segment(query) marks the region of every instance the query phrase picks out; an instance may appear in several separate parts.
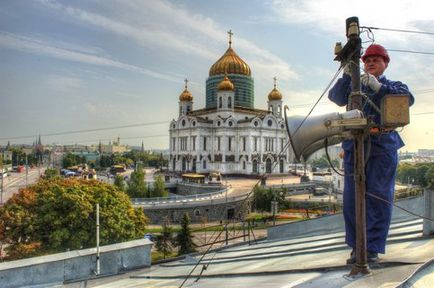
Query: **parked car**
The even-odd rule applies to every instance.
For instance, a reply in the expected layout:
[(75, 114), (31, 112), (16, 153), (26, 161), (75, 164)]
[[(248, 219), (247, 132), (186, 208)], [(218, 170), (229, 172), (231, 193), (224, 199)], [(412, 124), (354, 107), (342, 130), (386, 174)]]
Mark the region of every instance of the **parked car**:
[(150, 233), (146, 233), (144, 236), (144, 239), (148, 239), (153, 242), (157, 241), (156, 240), (156, 236)]

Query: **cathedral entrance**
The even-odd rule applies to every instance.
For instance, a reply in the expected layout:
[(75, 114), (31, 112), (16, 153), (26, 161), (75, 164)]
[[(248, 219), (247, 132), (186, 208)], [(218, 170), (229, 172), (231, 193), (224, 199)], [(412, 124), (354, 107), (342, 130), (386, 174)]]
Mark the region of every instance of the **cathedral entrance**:
[(182, 172), (186, 171), (186, 160), (184, 156), (182, 159)]
[(266, 173), (272, 173), (272, 163), (270, 158), (269, 157), (266, 161)]
[(254, 161), (253, 159), (252, 169), (253, 173), (258, 173), (258, 164), (256, 158)]
[(192, 168), (193, 172), (196, 172), (196, 158), (194, 158), (192, 162)]

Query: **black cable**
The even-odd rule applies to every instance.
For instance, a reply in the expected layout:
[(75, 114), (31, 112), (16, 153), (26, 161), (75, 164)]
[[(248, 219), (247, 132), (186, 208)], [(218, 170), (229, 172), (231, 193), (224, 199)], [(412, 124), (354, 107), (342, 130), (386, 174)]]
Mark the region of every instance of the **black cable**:
[(345, 177), (345, 174), (343, 174), (337, 171), (334, 166), (329, 155), (328, 150), (328, 138), (325, 138), (324, 142), (325, 146), (325, 150), (326, 156), (330, 166), (333, 170), (334, 172), (343, 177)]
[[(221, 230), (219, 234), (218, 234), (213, 242), (209, 245), (208, 249), (204, 252), (199, 260), (193, 268), (186, 277), (179, 287), (180, 288), (182, 288), (185, 283), (191, 276), (194, 271), (197, 267), (202, 261), (205, 256), (207, 255), (209, 251), (217, 241), (220, 237), (223, 232), (227, 228), (228, 222), (223, 226), (226, 228)], [(265, 177), (267, 173), (265, 171), (260, 178), (255, 184), (246, 196), (242, 201), (240, 211), (242, 211), (246, 206), (247, 200), (249, 199), (255, 188)], [(287, 149), (289, 144), (289, 140), (285, 145), (280, 151), (274, 162), (274, 166), (272, 166), (272, 170), (277, 166), (278, 162), (277, 160), (280, 159), (281, 155), (286, 152)], [(195, 281), (196, 282), (199, 280), (204, 270), (206, 270), (207, 269), (202, 269), (201, 274)], [(211, 264), (211, 260), (206, 266), (207, 267)], [(253, 233), (253, 235), (256, 243), (256, 238)]]
[(371, 197), (375, 198), (386, 203), (404, 211), (410, 214), (419, 218), (421, 218), (429, 221), (434, 222), (434, 219), (417, 214), (411, 211), (399, 206), (394, 203), (392, 203), (389, 201), (379, 196), (372, 193), (366, 191), (366, 194)]
[(328, 84), (321, 95), (320, 96), (311, 109), (303, 120), (300, 124), (295, 131), (292, 136), (294, 136), (296, 135), (298, 131), (310, 115), (313, 111), (321, 99), (329, 89), (330, 87), (338, 76), (343, 68), (343, 66), (341, 65), (332, 78), (332, 79)]
[(432, 55), (434, 55), (434, 52), (415, 51), (411, 50), (395, 49), (388, 49), (390, 48), (387, 49), (388, 51), (397, 52), (410, 53), (415, 54)]
[(359, 28), (364, 28), (370, 30), (381, 30), (395, 32), (410, 33), (419, 34), (430, 35), (434, 35), (434, 32), (430, 32), (420, 31), (413, 30), (399, 29), (383, 28), (377, 27), (362, 26)]
[[(304, 122), (309, 116), (312, 112), (318, 103), (328, 90), (335, 80), (343, 68), (341, 65), (323, 92), (310, 111), (307, 115), (303, 120), (293, 135), (295, 135)], [(252, 188), (250, 191), (242, 201), (241, 210), (245, 209), (247, 201), (253, 192), (256, 186), (267, 176), (267, 172), (264, 172), (260, 178)], [(197, 263), (186, 277), (179, 287), (180, 288), (182, 287), (205, 256), (209, 251), (211, 247), (215, 244), (215, 240), (205, 252)], [(278, 161), (281, 157), (286, 151), (291, 141), (287, 141), (287, 143), (281, 149), (278, 155), (274, 161), (271, 171), (278, 165)], [(196, 280), (196, 283), (200, 278), (201, 274)], [(220, 236), (223, 230), (219, 233), (218, 237)], [(253, 235), (256, 243), (256, 238), (253, 233)], [(225, 227), (229, 224), (226, 223)], [(206, 266), (208, 267), (210, 263)], [(203, 273), (203, 270), (200, 272)]]
[[(126, 125), (115, 126), (109, 127), (105, 127), (92, 129), (74, 130), (62, 132), (58, 132), (43, 134), (38, 135), (40, 136), (56, 136), (70, 134), (76, 134), (81, 133), (92, 132), (108, 130), (120, 129), (137, 127), (148, 126), (156, 125), (167, 124), (167, 121), (161, 121), (157, 122), (151, 122), (134, 124)], [(33, 138), (36, 136), (34, 135), (30, 136), (26, 136), (6, 137), (1, 137), (0, 140), (9, 140), (18, 139)]]

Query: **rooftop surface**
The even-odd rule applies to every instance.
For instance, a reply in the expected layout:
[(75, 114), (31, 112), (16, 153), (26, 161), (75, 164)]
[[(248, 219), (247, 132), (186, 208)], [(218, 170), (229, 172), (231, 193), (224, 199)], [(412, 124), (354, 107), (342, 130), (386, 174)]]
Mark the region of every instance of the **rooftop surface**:
[[(196, 265), (201, 256), (190, 257), (180, 260), (152, 266), (148, 268), (133, 271), (121, 275), (90, 280), (85, 283), (86, 287), (182, 287), (223, 287), (227, 288), (250, 287), (307, 287), (323, 287), (327, 288), (342, 287), (434, 287), (434, 237), (422, 237), (422, 220), (417, 219), (401, 220), (392, 224), (389, 235), (386, 255), (380, 255), (380, 262), (370, 266), (371, 274), (357, 278), (351, 278), (347, 276), (351, 270), (351, 266), (345, 264), (350, 252), (344, 241), (344, 233), (340, 232), (311, 236), (296, 237), (271, 241), (267, 240), (256, 243), (227, 247), (219, 251), (209, 252), (202, 260), (200, 264)], [(84, 287), (82, 283), (70, 283), (62, 287)], [(205, 264), (206, 270), (201, 271)]]

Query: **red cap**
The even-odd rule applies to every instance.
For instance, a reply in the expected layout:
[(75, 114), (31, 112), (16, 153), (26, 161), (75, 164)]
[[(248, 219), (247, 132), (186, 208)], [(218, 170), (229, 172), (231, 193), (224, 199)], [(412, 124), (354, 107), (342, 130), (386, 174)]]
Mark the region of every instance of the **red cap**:
[(361, 57), (363, 62), (365, 62), (366, 58), (370, 56), (379, 56), (383, 57), (385, 62), (389, 64), (390, 60), (387, 50), (382, 46), (378, 44), (372, 44), (366, 49), (365, 54)]

